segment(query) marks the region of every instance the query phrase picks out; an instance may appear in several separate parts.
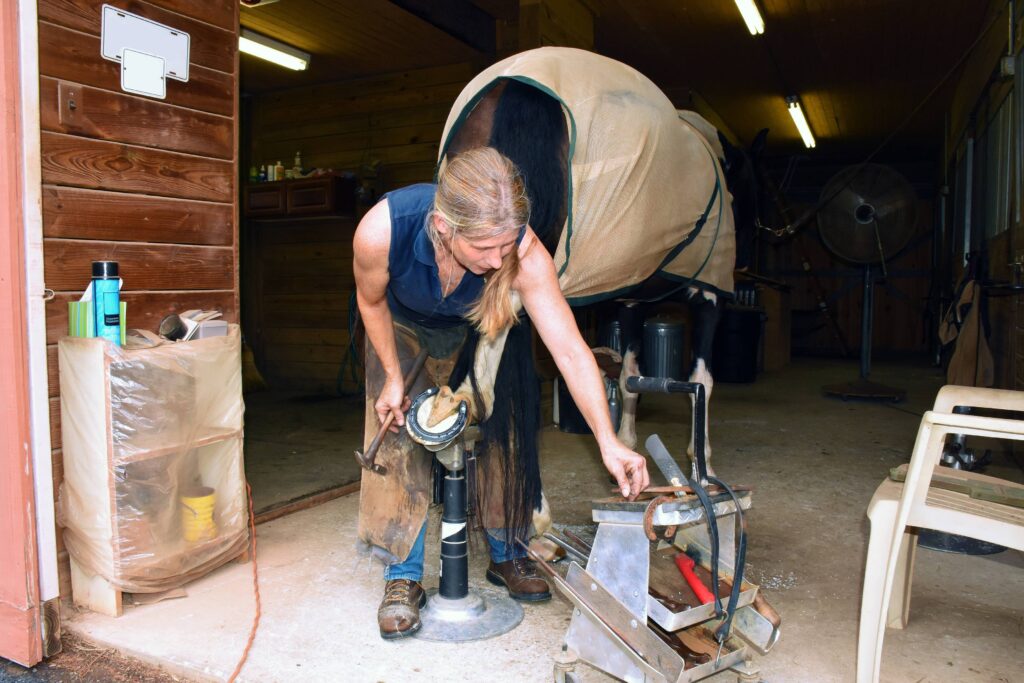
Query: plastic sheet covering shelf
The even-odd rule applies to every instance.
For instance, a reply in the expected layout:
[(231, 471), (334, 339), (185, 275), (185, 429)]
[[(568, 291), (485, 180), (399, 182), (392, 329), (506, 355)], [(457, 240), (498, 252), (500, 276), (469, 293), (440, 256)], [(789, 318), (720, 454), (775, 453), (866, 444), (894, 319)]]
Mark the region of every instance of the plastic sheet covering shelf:
[[(71, 559), (75, 602), (100, 611), (120, 613), (120, 592), (158, 592), (177, 587), (244, 553), (248, 543), (247, 515), (242, 456), (243, 413), (239, 329), (233, 324), (226, 336), (129, 351), (99, 339), (65, 337), (59, 343), (64, 479), (59, 492), (58, 518)], [(105, 595), (114, 596), (112, 603), (101, 598)]]

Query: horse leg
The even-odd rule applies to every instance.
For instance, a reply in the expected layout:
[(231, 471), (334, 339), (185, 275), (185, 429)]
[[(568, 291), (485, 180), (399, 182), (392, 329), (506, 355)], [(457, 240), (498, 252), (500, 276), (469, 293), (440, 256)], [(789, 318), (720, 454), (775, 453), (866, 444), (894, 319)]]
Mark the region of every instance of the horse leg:
[(476, 405), (475, 394), (470, 376), (466, 377), (454, 393), (457, 398), (468, 402), (471, 416), (478, 422), (483, 422), (492, 414), (495, 396), (494, 392), (497, 373), (506, 342), (509, 329), (507, 328), (491, 339), (481, 339), (478, 344), (473, 362), (473, 374), (476, 378), (480, 401), (484, 405)]
[(636, 416), (638, 400), (638, 394), (629, 392), (626, 387), (627, 377), (639, 375), (639, 369), (636, 350), (631, 348), (625, 353), (618, 382), (620, 391), (622, 412), (620, 425), (617, 435), (620, 441), (630, 449), (635, 449), (637, 441), (636, 426)]
[(638, 357), (642, 336), (642, 317), (640, 307), (634, 303), (622, 303), (618, 311), (618, 320), (620, 324), (621, 344), (623, 361), (619, 379), (619, 386), (622, 408), (621, 422), (617, 435), (620, 441), (631, 449), (635, 449), (637, 441), (636, 428), (636, 418), (638, 394), (629, 392), (626, 387), (626, 378), (639, 375)]
[[(708, 367), (711, 361), (712, 347), (720, 313), (717, 297), (714, 293), (691, 287), (687, 292), (694, 329), (693, 337), (695, 363), (688, 381), (704, 385), (706, 405), (704, 425), (694, 425), (694, 429), (700, 428), (704, 430), (705, 453), (708, 475), (714, 474), (711, 464), (712, 451), (708, 435), (709, 407), (713, 386), (713, 378)], [(694, 436), (691, 432), (691, 437), (687, 453), (691, 461), (692, 475), (697, 480), (698, 474), (694, 450)], [(695, 397), (691, 397), (691, 402), (695, 402)]]
[[(481, 338), (478, 343), (473, 362), (473, 369), (481, 405), (474, 400), (475, 394), (471, 378), (467, 374), (454, 394), (469, 401), (471, 414), (477, 422), (482, 422), (491, 417), (494, 406), (496, 379), (505, 350), (510, 328), (506, 328), (492, 339)], [(552, 526), (550, 508), (542, 490), (539, 504), (534, 510), (532, 523), (538, 537)], [(513, 293), (513, 304), (517, 313), (521, 308), (521, 301), (518, 294)]]

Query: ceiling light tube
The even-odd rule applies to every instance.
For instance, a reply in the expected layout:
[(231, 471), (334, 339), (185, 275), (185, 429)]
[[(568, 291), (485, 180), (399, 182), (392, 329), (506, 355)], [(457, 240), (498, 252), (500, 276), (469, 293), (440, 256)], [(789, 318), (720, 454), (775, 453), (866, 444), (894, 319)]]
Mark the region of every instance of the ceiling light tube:
[(289, 69), (301, 71), (307, 68), (311, 55), (286, 44), (246, 29), (242, 27), (239, 39), (239, 48), (241, 52), (266, 60)]
[(789, 113), (807, 148), (815, 148), (816, 142), (801, 107), (798, 99), (795, 95), (786, 98)]
[(744, 20), (751, 35), (759, 35), (764, 33), (764, 21), (755, 3), (755, 0), (734, 0)]

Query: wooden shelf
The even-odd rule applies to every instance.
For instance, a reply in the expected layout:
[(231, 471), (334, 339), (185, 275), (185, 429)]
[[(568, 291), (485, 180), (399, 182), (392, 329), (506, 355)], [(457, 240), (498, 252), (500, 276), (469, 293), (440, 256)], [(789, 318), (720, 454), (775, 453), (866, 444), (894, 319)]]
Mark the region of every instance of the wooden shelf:
[[(62, 438), (66, 467), (61, 495), (68, 522), (65, 531), (71, 562), (72, 596), (77, 605), (115, 617), (122, 613), (122, 593), (164, 591), (199, 577), (223, 563), (246, 556), (248, 535), (242, 436), (241, 334), (237, 325), (229, 325), (228, 335), (193, 344), (165, 345), (127, 352), (97, 339), (63, 338), (58, 345), (61, 390)], [(219, 534), (209, 541), (186, 542), (180, 492), (196, 485), (213, 489), (212, 528), (204, 508), (201, 532)]]
[(170, 444), (162, 447), (150, 449), (132, 449), (131, 456), (118, 455), (119, 448), (115, 443), (112, 461), (115, 466), (130, 464), (173, 454), (180, 453), (228, 440), (232, 438), (241, 438), (244, 432), (240, 429), (230, 430), (226, 429), (213, 431), (203, 437), (190, 441)]
[(180, 548), (168, 553), (164, 553), (159, 556), (133, 562), (123, 560), (122, 578), (142, 583), (148, 580), (165, 580), (169, 570), (174, 568), (189, 557), (199, 554), (206, 554), (222, 546), (226, 547), (246, 539), (245, 527), (225, 533), (220, 533), (215, 537), (205, 541), (191, 543), (181, 540)]
[(349, 176), (325, 175), (316, 177), (249, 184), (244, 187), (242, 209), (244, 217), (254, 219), (323, 216), (354, 216), (356, 207), (356, 180)]

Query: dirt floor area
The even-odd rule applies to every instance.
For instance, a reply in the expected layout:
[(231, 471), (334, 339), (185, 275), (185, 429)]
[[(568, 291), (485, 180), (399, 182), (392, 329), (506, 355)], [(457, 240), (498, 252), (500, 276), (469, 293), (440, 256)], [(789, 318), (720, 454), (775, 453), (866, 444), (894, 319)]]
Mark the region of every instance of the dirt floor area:
[(0, 683), (173, 683), (187, 680), (123, 654), (114, 647), (100, 647), (84, 641), (72, 634), (65, 634), (62, 640), (62, 652), (35, 667), (28, 668), (0, 659)]

